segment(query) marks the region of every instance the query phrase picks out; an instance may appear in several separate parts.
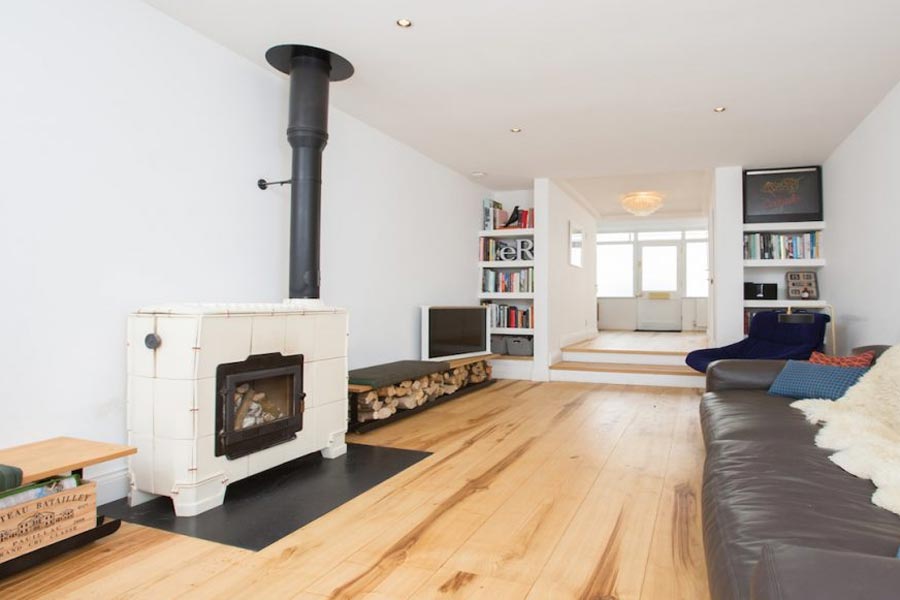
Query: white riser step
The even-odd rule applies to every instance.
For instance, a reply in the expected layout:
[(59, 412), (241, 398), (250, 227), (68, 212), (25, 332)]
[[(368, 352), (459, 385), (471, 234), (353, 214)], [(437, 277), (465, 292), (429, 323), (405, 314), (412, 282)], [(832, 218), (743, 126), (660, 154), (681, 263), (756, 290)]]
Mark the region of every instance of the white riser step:
[(584, 370), (550, 369), (550, 381), (559, 381), (629, 385), (639, 385), (665, 387), (705, 388), (705, 376), (699, 373), (695, 376), (647, 373), (627, 373), (607, 371)]
[(685, 354), (645, 353), (607, 352), (564, 350), (562, 356), (563, 361), (569, 361), (593, 363), (607, 363), (681, 366), (685, 365)]
[(512, 379), (531, 380), (533, 375), (533, 360), (517, 360), (491, 359), (492, 371), (492, 377), (496, 379)]

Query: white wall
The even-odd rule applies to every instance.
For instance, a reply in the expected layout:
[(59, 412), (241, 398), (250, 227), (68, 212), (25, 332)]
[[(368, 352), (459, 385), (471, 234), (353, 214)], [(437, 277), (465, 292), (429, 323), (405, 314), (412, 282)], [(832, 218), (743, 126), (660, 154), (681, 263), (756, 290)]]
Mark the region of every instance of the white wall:
[(885, 98), (837, 148), (823, 165), (824, 214), (827, 225), (824, 238), (827, 266), (819, 271), (821, 295), (835, 306), (839, 350), (844, 352), (855, 346), (877, 343), (892, 344), (900, 342), (900, 313), (897, 309), (897, 300), (900, 296), (900, 279), (897, 275), (900, 252), (896, 241), (900, 222), (900, 90), (899, 84)]
[(517, 205), (521, 208), (530, 208), (534, 207), (534, 189), (526, 189), (524, 190), (516, 190), (496, 191), (491, 195), (495, 200), (501, 203), (506, 210), (511, 211)]
[[(279, 301), (286, 295), (288, 203), (287, 188), (260, 192), (254, 185), (259, 176), (274, 179), (289, 176), (289, 151), (286, 140), (287, 78), (258, 67), (142, 3), (130, 0), (61, 1), (4, 3), (0, 9), (0, 113), (4, 122), (0, 146), (0, 217), (5, 229), (0, 244), (3, 309), (0, 313), (2, 382), (8, 392), (0, 427), (0, 447), (57, 435), (71, 435), (117, 442), (125, 441), (125, 325), (127, 313), (142, 305), (171, 301)], [(332, 111), (330, 146), (326, 147), (323, 198), (323, 298), (351, 310), (351, 364), (356, 366), (418, 355), (418, 303), (476, 303), (476, 238), (484, 189), (339, 111)]]
[(713, 284), (710, 289), (712, 300), (712, 320), (709, 331), (716, 338), (710, 340), (710, 346), (722, 346), (736, 342), (743, 338), (743, 214), (742, 168), (738, 166), (716, 168), (714, 176), (714, 187), (712, 199), (712, 226), (710, 231), (712, 246), (712, 259), (711, 267)]
[(633, 331), (637, 329), (637, 298), (597, 298), (598, 326), (600, 330), (612, 330)]
[[(536, 238), (536, 247), (546, 244), (548, 262), (547, 266), (548, 286), (546, 315), (547, 319), (547, 346), (545, 355), (549, 365), (561, 359), (561, 348), (580, 340), (596, 335), (597, 327), (596, 298), (596, 261), (595, 242), (597, 217), (589, 209), (570, 196), (552, 180), (540, 180), (542, 193), (547, 199), (547, 208), (542, 211), (538, 198), (538, 186), (536, 181), (535, 196), (538, 224), (544, 213), (547, 224), (546, 237)], [(568, 243), (570, 221), (584, 229), (583, 267), (572, 266), (569, 261)]]
[(350, 309), (350, 368), (354, 368), (398, 360), (420, 358), (420, 305), (478, 305), (479, 277), (477, 263), (478, 233), (481, 223), (481, 199), (491, 194), (485, 189), (351, 117), (333, 110), (329, 127), (330, 137), (323, 166), (322, 293), (324, 302)]
[[(598, 328), (602, 330), (610, 330), (633, 331), (637, 329), (638, 309), (636, 298), (597, 298)], [(688, 331), (706, 330), (707, 326), (707, 298), (682, 298), (681, 302), (682, 308), (682, 331)]]

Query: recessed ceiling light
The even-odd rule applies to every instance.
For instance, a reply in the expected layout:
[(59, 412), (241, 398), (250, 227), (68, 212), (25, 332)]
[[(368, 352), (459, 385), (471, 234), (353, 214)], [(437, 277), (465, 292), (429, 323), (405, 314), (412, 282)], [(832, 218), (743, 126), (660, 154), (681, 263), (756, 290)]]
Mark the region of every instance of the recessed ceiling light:
[(715, 113), (722, 113), (726, 111), (727, 107), (723, 106), (718, 106), (713, 109)]
[(512, 127), (514, 128), (510, 128), (510, 132), (514, 133), (518, 133), (522, 132), (522, 128), (518, 127)]
[(478, 178), (486, 175), (486, 173), (481, 171), (472, 171), (471, 174), (471, 176)]
[(398, 19), (395, 23), (397, 24), (396, 25), (402, 28), (410, 28), (413, 24), (411, 20), (405, 19)]

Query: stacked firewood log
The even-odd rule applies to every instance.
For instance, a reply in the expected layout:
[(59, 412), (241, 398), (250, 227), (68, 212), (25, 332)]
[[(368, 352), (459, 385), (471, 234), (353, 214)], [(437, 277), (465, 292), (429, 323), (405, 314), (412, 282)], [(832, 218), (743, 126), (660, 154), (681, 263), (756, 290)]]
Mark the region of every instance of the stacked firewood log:
[(358, 422), (386, 419), (400, 410), (413, 409), (442, 396), (452, 394), (469, 385), (486, 381), (491, 377), (491, 366), (485, 361), (479, 361), (445, 371), (356, 394), (350, 399), (357, 403)]

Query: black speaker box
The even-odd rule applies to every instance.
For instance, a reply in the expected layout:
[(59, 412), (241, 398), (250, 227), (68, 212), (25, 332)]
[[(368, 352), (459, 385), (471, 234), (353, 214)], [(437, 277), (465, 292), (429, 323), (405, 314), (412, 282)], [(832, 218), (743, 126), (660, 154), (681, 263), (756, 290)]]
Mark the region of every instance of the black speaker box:
[(777, 297), (777, 284), (771, 283), (762, 283), (744, 282), (744, 300), (775, 300)]

